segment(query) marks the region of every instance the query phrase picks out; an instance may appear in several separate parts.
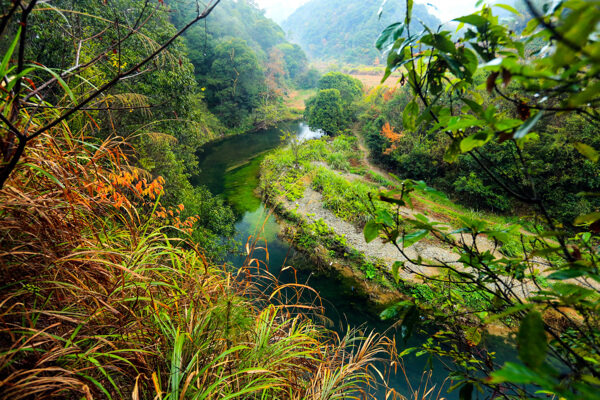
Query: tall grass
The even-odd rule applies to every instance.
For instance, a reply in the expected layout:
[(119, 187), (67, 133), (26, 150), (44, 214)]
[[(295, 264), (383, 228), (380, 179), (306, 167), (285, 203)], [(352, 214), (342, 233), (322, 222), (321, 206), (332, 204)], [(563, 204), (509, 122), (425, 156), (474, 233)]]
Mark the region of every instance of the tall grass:
[[(112, 138), (102, 142), (86, 136), (87, 125), (77, 134), (64, 124), (33, 142), (0, 195), (0, 360), (0, 398), (5, 399), (234, 399), (347, 399), (367, 397), (367, 389), (380, 374), (372, 367), (376, 360), (388, 354), (389, 341), (373, 334), (366, 336), (355, 331), (341, 339), (312, 322), (300, 309), (319, 310), (311, 305), (287, 303), (300, 295), (284, 297), (275, 281), (259, 286), (253, 273), (235, 274), (210, 262), (192, 241), (185, 239), (194, 220), (182, 221), (178, 216), (182, 209), (164, 210), (160, 203), (163, 180), (152, 178), (129, 165), (122, 141)], [(285, 289), (299, 292), (307, 289), (301, 285), (289, 285)], [(243, 271), (252, 271), (251, 257)], [(249, 256), (257, 243), (248, 247)]]

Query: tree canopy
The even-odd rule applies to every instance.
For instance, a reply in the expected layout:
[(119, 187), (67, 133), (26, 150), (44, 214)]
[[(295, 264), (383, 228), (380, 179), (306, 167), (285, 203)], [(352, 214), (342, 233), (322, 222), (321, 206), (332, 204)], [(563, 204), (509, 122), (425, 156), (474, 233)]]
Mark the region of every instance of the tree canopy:
[(360, 81), (350, 76), (337, 72), (331, 72), (322, 76), (319, 80), (317, 84), (318, 91), (316, 95), (306, 101), (305, 118), (310, 127), (317, 129), (321, 129), (327, 133), (334, 135), (339, 133), (348, 128), (355, 116), (355, 112), (353, 102), (359, 98), (363, 92), (363, 87)]
[(344, 109), (345, 102), (343, 100), (338, 89), (333, 88), (320, 90), (317, 95), (308, 100), (306, 104), (305, 118), (310, 127), (314, 129), (321, 129), (325, 132), (332, 135), (337, 134), (343, 130), (347, 126), (347, 121)]

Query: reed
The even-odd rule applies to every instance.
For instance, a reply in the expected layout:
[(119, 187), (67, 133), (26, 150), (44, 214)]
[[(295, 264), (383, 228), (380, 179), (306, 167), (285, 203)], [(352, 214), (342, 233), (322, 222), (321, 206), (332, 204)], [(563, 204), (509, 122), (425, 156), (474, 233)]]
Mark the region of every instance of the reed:
[(129, 164), (123, 140), (112, 138), (100, 141), (86, 135), (94, 121), (90, 118), (74, 133), (66, 123), (35, 139), (0, 194), (0, 329), (0, 399), (125, 399), (351, 399), (368, 398), (368, 391), (383, 374), (374, 368), (374, 362), (388, 356), (390, 343), (380, 336), (353, 331), (340, 339), (307, 316), (322, 311), (317, 294), (313, 303), (299, 303), (304, 292), (312, 290), (304, 285), (279, 286), (253, 254), (259, 243), (256, 239), (247, 245), (248, 260), (239, 274), (211, 262), (193, 242), (187, 238), (195, 220), (181, 220), (181, 208), (168, 209), (161, 206), (162, 178), (152, 179)]

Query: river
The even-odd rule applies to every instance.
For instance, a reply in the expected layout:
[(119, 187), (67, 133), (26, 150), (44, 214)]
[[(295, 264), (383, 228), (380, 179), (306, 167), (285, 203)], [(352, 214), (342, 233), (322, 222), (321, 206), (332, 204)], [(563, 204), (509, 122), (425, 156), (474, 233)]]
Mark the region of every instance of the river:
[[(368, 300), (354, 292), (354, 282), (344, 279), (334, 272), (322, 272), (314, 270), (307, 259), (294, 251), (289, 244), (278, 237), (280, 227), (273, 216), (265, 221), (269, 211), (255, 193), (258, 182), (258, 174), (261, 161), (269, 151), (281, 145), (281, 131), (289, 131), (306, 140), (320, 136), (317, 132), (313, 132), (303, 123), (294, 122), (282, 124), (277, 128), (231, 137), (206, 145), (199, 157), (201, 173), (194, 184), (207, 186), (213, 193), (224, 197), (233, 208), (237, 216), (236, 228), (238, 241), (245, 244), (248, 237), (256, 234), (258, 227), (265, 226), (261, 236), (267, 240), (269, 256), (269, 271), (279, 278), (280, 283), (293, 283), (297, 278), (298, 282), (307, 283), (318, 292), (324, 303), (326, 317), (334, 323), (331, 328), (342, 334), (349, 327), (361, 327), (367, 331), (373, 330), (381, 333), (396, 334), (395, 330), (390, 330), (392, 323), (379, 320), (378, 312)], [(414, 389), (418, 388), (429, 361), (426, 356), (421, 357), (407, 356), (404, 360), (407, 375)], [(411, 393), (403, 373), (399, 370), (397, 375), (392, 375), (387, 383), (407, 398)], [(447, 375), (440, 363), (434, 361), (432, 382), (437, 383), (436, 393)], [(418, 346), (426, 340), (426, 336), (415, 335), (404, 345), (398, 336), (399, 349)], [(239, 268), (245, 258), (234, 254), (229, 256), (228, 261)], [(282, 271), (283, 267), (290, 264), (291, 259), (298, 270), (296, 278), (290, 268)], [(457, 393), (445, 394), (442, 390), (443, 397), (447, 399), (459, 398)], [(383, 398), (384, 392), (378, 392), (378, 398)]]

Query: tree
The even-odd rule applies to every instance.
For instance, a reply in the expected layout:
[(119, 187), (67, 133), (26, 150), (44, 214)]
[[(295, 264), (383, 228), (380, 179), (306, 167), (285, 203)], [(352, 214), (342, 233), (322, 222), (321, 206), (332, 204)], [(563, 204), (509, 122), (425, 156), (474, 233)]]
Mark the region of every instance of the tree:
[(387, 121), (383, 127), (381, 131), (382, 136), (389, 142), (390, 146), (384, 152), (384, 154), (389, 154), (393, 152), (397, 147), (400, 140), (404, 134), (395, 132), (394, 128)]
[(209, 75), (206, 79), (206, 86), (210, 89), (207, 99), (209, 105), (227, 126), (232, 127), (240, 125), (245, 118), (256, 108), (260, 105), (261, 94), (266, 92), (264, 72), (255, 55), (244, 40), (236, 38), (220, 41), (216, 46), (214, 52), (214, 58)]
[(309, 126), (313, 129), (320, 129), (331, 135), (335, 135), (341, 132), (347, 125), (346, 114), (344, 110), (344, 103), (338, 89), (325, 89), (319, 91), (315, 97), (313, 97), (306, 102), (305, 119)]
[(267, 92), (266, 94), (267, 98), (272, 97), (276, 99), (281, 99), (283, 94), (283, 89), (286, 85), (285, 80), (286, 73), (285, 69), (284, 56), (283, 52), (278, 48), (273, 48), (269, 54), (269, 60), (267, 64), (266, 79)]
[(335, 89), (339, 91), (342, 99), (347, 107), (355, 100), (363, 94), (363, 85), (359, 80), (348, 75), (338, 72), (329, 72), (321, 77), (318, 82), (317, 86), (319, 90), (331, 89)]
[(307, 68), (308, 62), (306, 55), (300, 46), (296, 44), (288, 43), (284, 43), (277, 46), (278, 49), (282, 51), (285, 62), (287, 74), (292, 81), (296, 82), (303, 72), (305, 72)]
[(336, 134), (348, 128), (355, 116), (355, 109), (353, 102), (362, 94), (363, 90), (362, 83), (358, 80), (347, 75), (337, 72), (331, 72), (322, 76), (319, 80), (317, 86), (320, 91), (306, 102), (305, 118), (310, 127), (321, 129), (329, 134)]
[[(38, 5), (38, 0), (24, 1), (20, 0), (12, 2), (0, 20), (0, 34), (4, 39), (12, 35), (12, 40), (2, 41), (10, 44), (0, 71), (0, 79), (8, 83), (1, 93), (3, 104), (13, 104), (9, 114), (0, 113), (0, 124), (2, 131), (0, 146), (3, 150), (2, 159), (0, 166), (0, 190), (23, 155), (28, 143), (83, 111), (123, 80), (146, 73), (156, 59), (195, 23), (208, 17), (221, 0), (211, 1), (182, 28), (168, 37), (162, 42), (149, 45), (143, 55), (129, 59), (123, 51), (125, 42), (136, 39), (139, 32), (149, 21), (151, 16), (162, 9), (162, 1), (153, 8), (147, 1), (130, 22), (123, 22), (117, 17), (107, 25), (118, 27), (110, 33), (116, 35), (114, 40), (109, 40), (90, 50), (82, 60), (79, 53), (85, 42), (102, 37), (102, 31), (89, 34), (79, 32), (80, 36), (75, 38), (79, 43), (73, 66), (57, 73), (49, 68), (38, 64), (29, 64), (26, 58), (28, 47), (33, 39), (29, 33), (29, 23), (32, 13)], [(112, 66), (105, 81), (98, 87), (81, 78), (89, 69), (97, 66), (106, 59), (110, 60)], [(67, 99), (58, 113), (48, 113), (45, 102), (55, 98)], [(76, 91), (71, 90), (65, 81), (78, 80)], [(33, 119), (39, 122), (35, 125), (30, 125)]]
[[(402, 119), (415, 122), (404, 126), (404, 133), (424, 128), (447, 138), (446, 162), (454, 162), (462, 155), (469, 158), (510, 197), (532, 209), (538, 227), (532, 235), (522, 234), (518, 249), (509, 257), (495, 252), (510, 241), (510, 236), (522, 231), (519, 225), (498, 229), (486, 221), (463, 218), (461, 226), (451, 229), (423, 216), (396, 218), (386, 212), (378, 214), (365, 228), (365, 237), (370, 241), (381, 234), (399, 250), (405, 260), (394, 265), (393, 273), (397, 280), (400, 267), (419, 275), (434, 293), (445, 293), (422, 306), (448, 329), (435, 335), (424, 347), (429, 353), (453, 357), (455, 364), (452, 376), (462, 398), (471, 398), (475, 388), (489, 387), (492, 398), (532, 398), (549, 394), (566, 399), (594, 399), (600, 387), (600, 353), (599, 274), (600, 213), (595, 212), (577, 216), (574, 221), (575, 231), (558, 223), (546, 205), (546, 193), (536, 184), (537, 160), (527, 153), (529, 143), (541, 135), (557, 134), (539, 129), (543, 120), (567, 115), (580, 117), (597, 130), (600, 125), (598, 78), (600, 43), (596, 39), (600, 11), (597, 2), (563, 1), (541, 11), (529, 0), (524, 2), (533, 17), (520, 37), (501, 24), (488, 5), (479, 12), (456, 19), (465, 27), (456, 42), (448, 31), (427, 29), (419, 33), (412, 31), (410, 6), (403, 21), (385, 29), (376, 43), (389, 54), (385, 79), (402, 67), (413, 96)], [(518, 329), (516, 344), (521, 362), (496, 365), (494, 356), (475, 347), (492, 320)], [(405, 248), (429, 237), (434, 237), (454, 248), (460, 257), (456, 263), (410, 257)], [(412, 191), (429, 190), (424, 183), (405, 180), (400, 192), (381, 193), (380, 200), (397, 205), (409, 205)], [(515, 174), (507, 174), (506, 167), (495, 165), (489, 149), (498, 144), (512, 146)], [(600, 155), (589, 143), (571, 142), (556, 151), (576, 150), (590, 163), (597, 165)], [(465, 309), (455, 305), (464, 303), (463, 294), (476, 292), (479, 297), (479, 308)], [(417, 305), (401, 303), (385, 315), (414, 315)], [(539, 39), (550, 44), (548, 51), (526, 54), (525, 46)], [(480, 249), (476, 240), (483, 236), (496, 244), (495, 250)], [(476, 74), (485, 74), (486, 97), (477, 89)], [(434, 274), (422, 274), (411, 265), (434, 268), (442, 272)], [(406, 318), (403, 322), (408, 331), (416, 318)], [(502, 5), (503, 9), (515, 12), (512, 7)]]

